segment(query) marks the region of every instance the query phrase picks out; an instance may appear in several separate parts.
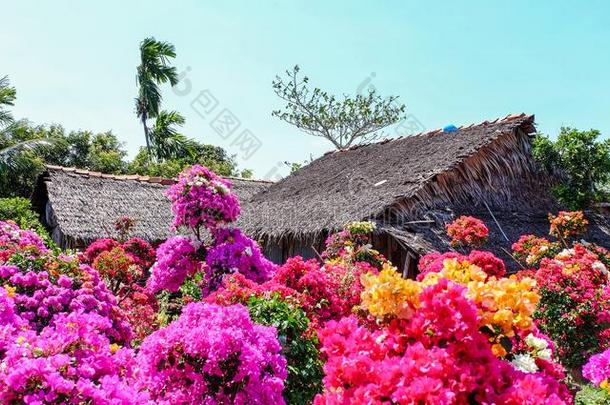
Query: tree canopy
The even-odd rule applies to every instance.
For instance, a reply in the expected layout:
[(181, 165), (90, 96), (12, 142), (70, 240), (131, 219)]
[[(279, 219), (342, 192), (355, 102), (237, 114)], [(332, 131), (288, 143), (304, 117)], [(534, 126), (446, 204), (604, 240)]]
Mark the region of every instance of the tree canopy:
[(355, 144), (370, 141), (376, 132), (399, 121), (404, 116), (405, 106), (396, 102), (398, 96), (392, 96), (385, 98), (378, 95), (375, 90), (371, 90), (366, 94), (358, 94), (353, 97), (344, 94), (341, 99), (318, 88), (309, 89), (309, 78), (305, 76), (299, 76), (300, 70), (298, 65), (292, 69), (285, 72), (285, 79), (277, 75), (272, 85), (276, 95), (287, 103), (283, 109), (273, 111), (272, 115), (302, 130), (311, 135), (327, 139), (338, 149), (345, 149)]
[(610, 178), (610, 140), (599, 140), (601, 133), (597, 130), (580, 131), (573, 128), (561, 128), (556, 142), (543, 134), (536, 137), (533, 144), (533, 156), (546, 171), (554, 175), (559, 179), (559, 183), (553, 190), (556, 197), (570, 209), (580, 209), (589, 207), (593, 203), (607, 199), (609, 194), (607, 189)]

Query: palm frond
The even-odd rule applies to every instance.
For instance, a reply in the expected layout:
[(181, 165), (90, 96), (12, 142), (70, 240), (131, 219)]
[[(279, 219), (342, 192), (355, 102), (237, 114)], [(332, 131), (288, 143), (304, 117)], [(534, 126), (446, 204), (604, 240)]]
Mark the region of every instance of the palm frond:
[(40, 138), (42, 139), (37, 139), (20, 142), (0, 150), (0, 173), (12, 170), (17, 170), (21, 169), (24, 162), (17, 158), (22, 154), (28, 152), (43, 152), (46, 150), (56, 142), (56, 140), (48, 138)]

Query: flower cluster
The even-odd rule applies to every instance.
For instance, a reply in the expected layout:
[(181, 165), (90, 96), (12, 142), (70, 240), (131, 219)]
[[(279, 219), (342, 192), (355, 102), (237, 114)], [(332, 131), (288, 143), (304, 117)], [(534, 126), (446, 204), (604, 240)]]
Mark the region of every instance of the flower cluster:
[(140, 267), (140, 269), (145, 270), (151, 267), (155, 260), (155, 250), (149, 243), (142, 239), (134, 237), (129, 239), (122, 243), (112, 238), (101, 238), (96, 240), (88, 246), (86, 250), (81, 255), (81, 260), (91, 265), (101, 253), (112, 251), (113, 249), (120, 248), (128, 255), (134, 264)]
[(513, 256), (527, 266), (538, 266), (544, 257), (552, 257), (561, 250), (559, 243), (555, 242), (551, 242), (544, 238), (533, 235), (523, 235), (514, 243), (512, 245)]
[(0, 369), (0, 402), (5, 403), (145, 403), (148, 399), (147, 393), (136, 391), (128, 382), (135, 367), (133, 352), (110, 341), (105, 333), (112, 325), (108, 318), (92, 313), (82, 313), (77, 311), (56, 316), (50, 325), (37, 334), (29, 330), (19, 330), (14, 332), (12, 341), (5, 349)]
[(361, 280), (364, 290), (361, 295), (362, 301), (361, 306), (374, 316), (382, 319), (386, 317), (395, 317), (401, 319), (407, 319), (411, 317), (415, 310), (419, 305), (418, 298), (421, 291), (421, 284), (415, 281), (402, 278), (396, 268), (386, 264), (379, 273), (378, 276), (370, 273), (362, 275)]
[(109, 251), (103, 251), (97, 256), (93, 262), (92, 267), (106, 280), (109, 287), (113, 293), (117, 293), (122, 284), (130, 284), (142, 277), (142, 269), (134, 263), (132, 256), (127, 254), (123, 248), (116, 247)]
[(151, 276), (147, 283), (147, 288), (153, 293), (161, 290), (165, 290), (176, 293), (187, 277), (194, 275), (200, 268), (200, 264), (197, 258), (197, 249), (189, 238), (181, 236), (176, 236), (168, 239), (157, 248), (157, 261), (151, 269)]
[(178, 181), (167, 190), (166, 194), (172, 202), (172, 210), (175, 216), (174, 223), (176, 227), (184, 226), (193, 230), (198, 234), (200, 228), (213, 229), (236, 220), (240, 212), (240, 207), (236, 196), (231, 191), (231, 186), (230, 182), (220, 177), (205, 167), (199, 165), (195, 165), (180, 174)]
[(489, 231), (485, 224), (479, 219), (469, 216), (461, 216), (446, 226), (447, 233), (451, 238), (451, 245), (454, 247), (460, 247), (467, 246), (478, 247), (483, 245), (488, 240)]
[(222, 277), (226, 274), (239, 272), (247, 278), (259, 283), (269, 280), (276, 270), (276, 265), (264, 257), (258, 245), (250, 238), (246, 236), (238, 229), (219, 229), (214, 232), (214, 245), (207, 251), (206, 260), (205, 295), (217, 289), (220, 284)]
[(108, 318), (112, 324), (105, 333), (113, 340), (122, 343), (129, 342), (131, 338), (131, 330), (124, 316), (118, 308), (115, 298), (107, 288), (95, 270), (86, 265), (80, 265), (75, 258), (46, 256), (39, 258), (24, 257), (19, 253), (15, 253), (6, 264), (0, 264), (0, 282), (12, 297), (19, 312), (19, 316), (28, 323), (28, 327), (35, 331), (39, 332), (59, 314), (66, 314), (77, 311), (85, 313), (95, 313)]
[(327, 321), (351, 314), (353, 307), (358, 304), (362, 288), (359, 281), (361, 275), (368, 272), (376, 272), (375, 268), (364, 262), (360, 262), (353, 265), (339, 264), (326, 264), (322, 267), (313, 259), (306, 261), (297, 256), (289, 259), (284, 265), (280, 267), (270, 283), (274, 285), (285, 286), (297, 292), (301, 305), (312, 323), (313, 329), (323, 324)]
[(155, 250), (149, 243), (144, 240), (140, 238), (135, 237), (129, 239), (125, 242), (122, 245), (123, 250), (130, 256), (134, 263), (142, 269), (147, 269), (151, 267), (155, 261), (156, 255)]
[(535, 276), (537, 281), (541, 299), (536, 315), (540, 328), (557, 342), (558, 351), (563, 363), (570, 366), (581, 366), (589, 356), (610, 345), (610, 330), (608, 326), (610, 319), (610, 289), (608, 285), (608, 270), (597, 254), (591, 251), (581, 244), (574, 244), (572, 248), (561, 251), (553, 259), (543, 258)]
[(378, 251), (372, 248), (370, 235), (375, 231), (376, 227), (374, 223), (368, 221), (348, 223), (343, 230), (330, 235), (325, 241), (326, 247), (321, 256), (327, 261), (351, 263), (352, 262), (366, 262), (380, 269), (383, 264), (386, 260)]
[(484, 334), (479, 331), (478, 308), (467, 296), (465, 287), (443, 278), (436, 283), (424, 287), (417, 298), (418, 306), (408, 319), (395, 319), (374, 330), (361, 325), (354, 316), (331, 322), (320, 332), (323, 353), (327, 358), (324, 368), (324, 393), (316, 397), (315, 404), (356, 403), (458, 403), (517, 403), (540, 404), (570, 403), (571, 397), (566, 388), (544, 373), (528, 374), (516, 369), (509, 363), (494, 356)]
[[(373, 315), (382, 319), (387, 318), (410, 319), (420, 304), (418, 300), (421, 291), (427, 286), (436, 284), (441, 280), (447, 280), (466, 286), (466, 296), (478, 307), (479, 327), (487, 332), (494, 353), (502, 358), (508, 354), (503, 345), (503, 340), (533, 329), (532, 317), (539, 299), (534, 289), (535, 283), (533, 279), (512, 277), (508, 278), (498, 278), (490, 276), (479, 267), (458, 257), (444, 258), (441, 269), (434, 268), (423, 274), (419, 281), (403, 280), (393, 267), (385, 267), (378, 276), (366, 275), (361, 278), (365, 288), (362, 294), (362, 305)], [(428, 263), (429, 267), (434, 265), (442, 255)]]
[(253, 324), (245, 307), (238, 305), (226, 307), (203, 303), (194, 303), (186, 306), (178, 319), (147, 337), (144, 341), (137, 356), (139, 369), (138, 388), (149, 391), (152, 401), (163, 404), (188, 403), (203, 403), (207, 404), (226, 403), (242, 404), (255, 403), (267, 404), (284, 403), (282, 393), (286, 376), (286, 360), (280, 355), (281, 347), (278, 341), (275, 328)]
[(587, 363), (583, 366), (583, 376), (597, 386), (606, 390), (610, 390), (610, 349), (609, 349), (601, 353), (591, 356)]
[(42, 253), (47, 252), (48, 250), (45, 245), (43, 239), (31, 230), (23, 230), (12, 221), (0, 221), (0, 250), (11, 251), (18, 249), (30, 248)]
[(557, 216), (549, 214), (550, 230), (549, 234), (561, 239), (566, 239), (572, 237), (576, 237), (585, 233), (587, 228), (588, 223), (582, 211), (560, 211)]
[(439, 253), (437, 252), (430, 253), (421, 257), (418, 266), (420, 272), (417, 277), (420, 281), (428, 272), (439, 272), (443, 269), (445, 259), (456, 259), (461, 262), (466, 261), (478, 267), (485, 272), (488, 276), (503, 277), (506, 273), (506, 268), (505, 263), (491, 252), (485, 251), (472, 250), (468, 255), (464, 255), (454, 252)]

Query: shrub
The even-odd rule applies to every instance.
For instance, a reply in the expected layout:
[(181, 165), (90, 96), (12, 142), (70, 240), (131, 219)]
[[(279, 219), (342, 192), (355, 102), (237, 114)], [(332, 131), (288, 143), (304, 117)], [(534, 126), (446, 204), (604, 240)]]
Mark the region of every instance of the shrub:
[(607, 389), (603, 389), (597, 388), (589, 385), (585, 385), (581, 390), (576, 393), (574, 400), (575, 405), (610, 405), (610, 394)]
[(282, 346), (282, 354), (286, 357), (288, 376), (285, 382), (284, 397), (288, 404), (309, 404), (317, 393), (321, 392), (322, 386), (322, 366), (316, 346), (317, 339), (306, 335), (309, 322), (302, 309), (295, 307), (280, 299), (279, 295), (275, 294), (268, 298), (253, 296), (247, 301), (247, 305), (251, 319), (255, 322), (263, 325), (272, 326), (277, 329), (278, 338)]
[(178, 236), (170, 238), (160, 245), (157, 250), (157, 261), (151, 270), (151, 276), (147, 283), (147, 288), (152, 292), (156, 292), (162, 290), (166, 290), (172, 292), (176, 292), (188, 277), (193, 276), (199, 269), (200, 265), (197, 260), (197, 250), (190, 239), (182, 236)]
[(405, 319), (381, 320), (381, 326), (372, 330), (359, 324), (358, 319), (353, 316), (330, 322), (320, 332), (323, 354), (328, 357), (324, 367), (324, 393), (316, 397), (315, 404), (388, 402), (401, 403), (524, 403), (536, 404), (569, 402), (569, 392), (553, 378), (543, 373), (524, 373), (493, 354), (486, 335), (480, 332), (477, 306), (466, 297), (466, 288), (442, 277), (434, 285), (422, 285), (420, 294), (409, 294), (414, 310)]
[(240, 305), (225, 307), (212, 304), (194, 303), (185, 307), (180, 318), (147, 337), (143, 342), (137, 357), (139, 372), (138, 388), (149, 391), (152, 400), (158, 403), (172, 404), (177, 403), (283, 403), (282, 393), (286, 376), (286, 360), (280, 355), (281, 349), (275, 328), (253, 324), (246, 308)]
[(451, 238), (451, 245), (454, 247), (463, 247), (467, 246), (476, 247), (482, 246), (487, 240), (489, 232), (488, 229), (482, 221), (476, 218), (469, 216), (461, 216), (446, 226), (447, 233)]
[(21, 197), (16, 197), (12, 198), (0, 198), (0, 221), (6, 221), (10, 220), (15, 222), (21, 229), (33, 231), (40, 235), (48, 246), (52, 246), (51, 239), (47, 231), (41, 223), (38, 214), (34, 212), (29, 200)]
[(541, 301), (536, 313), (539, 327), (557, 343), (562, 363), (571, 367), (580, 366), (593, 354), (607, 347), (610, 342), (608, 323), (610, 319), (610, 290), (607, 286), (607, 269), (598, 256), (580, 244), (576, 244), (572, 249), (566, 249), (556, 255), (554, 259), (543, 259), (536, 275)]

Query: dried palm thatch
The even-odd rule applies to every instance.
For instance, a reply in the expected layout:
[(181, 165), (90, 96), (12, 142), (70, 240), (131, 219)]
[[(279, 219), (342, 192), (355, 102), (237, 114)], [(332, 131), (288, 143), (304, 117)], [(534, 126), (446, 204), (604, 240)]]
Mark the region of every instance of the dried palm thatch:
[(372, 219), (383, 225), (391, 226), (418, 219), (428, 210), (463, 203), (478, 206), (485, 202), (491, 207), (502, 210), (523, 210), (552, 205), (552, 200), (541, 186), (545, 181), (538, 172), (530, 154), (530, 138), (535, 129), (533, 115), (520, 114), (459, 128), (457, 132), (444, 132), (440, 130), (329, 153), (300, 170), (256, 195), (244, 214), (246, 220), (243, 225), (249, 234), (269, 240), (279, 240), (285, 237), (307, 238), (340, 228), (349, 221)]
[[(53, 239), (62, 247), (81, 247), (98, 238), (105, 237), (115, 237), (114, 222), (123, 215), (135, 220), (136, 224), (132, 234), (152, 242), (162, 241), (172, 234), (170, 230), (172, 220), (171, 205), (164, 192), (169, 185), (173, 184), (175, 180), (144, 176), (117, 176), (82, 170), (49, 165), (39, 177), (32, 198), (33, 204), (41, 215), (46, 225), (52, 232)], [(230, 178), (233, 188), (243, 205), (255, 194), (271, 184), (265, 181)]]

